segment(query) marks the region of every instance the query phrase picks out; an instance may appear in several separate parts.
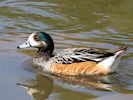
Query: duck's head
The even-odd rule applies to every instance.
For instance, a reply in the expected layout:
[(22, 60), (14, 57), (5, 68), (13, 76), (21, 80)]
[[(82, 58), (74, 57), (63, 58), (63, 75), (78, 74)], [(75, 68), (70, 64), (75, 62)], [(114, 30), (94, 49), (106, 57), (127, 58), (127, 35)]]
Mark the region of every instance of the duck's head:
[(32, 47), (37, 48), (43, 50), (43, 52), (50, 51), (52, 53), (54, 49), (54, 43), (51, 37), (51, 36), (44, 32), (35, 32), (37, 33), (33, 33), (31, 34), (26, 42), (18, 46), (17, 48), (22, 49), (20, 48), (25, 48)]

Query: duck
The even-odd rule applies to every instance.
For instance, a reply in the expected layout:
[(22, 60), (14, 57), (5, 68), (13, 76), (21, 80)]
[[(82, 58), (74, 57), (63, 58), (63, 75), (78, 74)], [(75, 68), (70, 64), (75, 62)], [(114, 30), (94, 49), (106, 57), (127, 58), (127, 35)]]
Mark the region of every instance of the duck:
[(98, 75), (106, 75), (115, 72), (115, 71), (117, 68), (121, 58), (123, 54), (127, 49), (127, 46), (117, 47), (119, 48), (108, 50), (104, 50), (93, 48), (67, 48), (59, 51), (58, 53), (54, 54), (53, 55), (54, 47), (54, 42), (52, 38), (48, 33), (44, 32), (34, 32), (29, 36), (27, 41), (25, 43), (18, 45), (18, 49), (33, 47), (33, 48), (37, 48), (38, 50), (33, 58), (33, 65), (37, 66), (44, 72), (48, 72), (57, 75)]

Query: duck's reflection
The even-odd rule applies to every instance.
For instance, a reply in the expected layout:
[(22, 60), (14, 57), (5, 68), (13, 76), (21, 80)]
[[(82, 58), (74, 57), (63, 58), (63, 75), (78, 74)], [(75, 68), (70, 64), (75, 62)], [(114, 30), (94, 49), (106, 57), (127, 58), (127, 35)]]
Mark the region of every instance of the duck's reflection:
[(78, 85), (82, 87), (83, 86), (87, 88), (94, 88), (107, 90), (112, 91), (111, 87), (113, 86), (109, 83), (111, 83), (108, 76), (54, 76), (55, 79), (63, 83), (67, 83), (69, 85)]
[[(49, 94), (52, 92), (53, 84), (53, 80), (50, 78), (41, 74), (38, 74), (37, 72), (36, 77), (35, 83), (37, 83), (35, 85), (31, 85), (18, 83), (16, 84), (26, 89), (27, 93), (32, 97), (35, 99), (33, 100), (43, 100), (47, 98), (48, 98)], [(28, 83), (31, 84), (33, 83)]]
[(110, 90), (108, 91), (112, 90), (111, 87), (111, 81), (110, 81), (112, 77), (111, 75), (107, 76), (57, 76), (46, 73), (45, 74), (42, 72), (40, 72), (36, 74), (36, 84), (31, 86), (32, 85), (20, 84), (21, 83), (17, 84), (23, 87), (28, 91), (26, 92), (36, 100), (43, 100), (47, 98), (48, 98), (49, 94), (51, 94), (53, 87), (54, 82), (52, 81), (61, 82), (62, 84), (66, 83), (64, 84), (68, 83), (66, 84), (72, 86), (78, 85), (81, 86), (85, 86), (87, 89), (89, 87), (93, 88), (97, 88), (99, 89)]

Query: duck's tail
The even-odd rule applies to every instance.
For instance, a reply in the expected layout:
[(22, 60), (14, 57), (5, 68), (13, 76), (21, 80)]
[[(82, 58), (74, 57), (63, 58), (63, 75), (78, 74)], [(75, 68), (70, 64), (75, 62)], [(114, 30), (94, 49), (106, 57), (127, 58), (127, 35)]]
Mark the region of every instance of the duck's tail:
[(128, 48), (128, 46), (126, 45), (115, 49), (116, 52), (122, 51), (126, 51)]
[(127, 45), (123, 46), (122, 46), (115, 49), (111, 49), (107, 51), (109, 52), (116, 53), (116, 52), (121, 51), (125, 51), (129, 48), (128, 47)]
[(116, 48), (114, 53), (114, 57), (115, 59), (119, 58), (119, 55), (120, 57), (122, 53), (126, 51), (128, 47), (127, 46), (123, 46), (123, 47)]
[(106, 58), (97, 64), (103, 67), (108, 70), (109, 74), (110, 72), (114, 72), (118, 65), (120, 60), (121, 56), (123, 53), (124, 52), (127, 50), (127, 46), (122, 46), (124, 47), (120, 47), (118, 48), (113, 50), (114, 54), (114, 55), (107, 58)]

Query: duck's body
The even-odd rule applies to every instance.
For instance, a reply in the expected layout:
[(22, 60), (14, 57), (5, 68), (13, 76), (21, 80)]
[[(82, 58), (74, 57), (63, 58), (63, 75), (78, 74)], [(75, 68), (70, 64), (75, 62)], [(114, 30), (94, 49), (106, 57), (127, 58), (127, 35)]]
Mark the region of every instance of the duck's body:
[(117, 67), (122, 53), (128, 48), (126, 47), (122, 47), (117, 49), (113, 51), (102, 51), (97, 49), (85, 48), (75, 48), (65, 49), (53, 56), (52, 54), (54, 47), (54, 45), (51, 37), (47, 34), (43, 32), (37, 32), (39, 33), (34, 33), (31, 35), (30, 36), (28, 40), (25, 44), (19, 46), (18, 48), (22, 48), (27, 47), (24, 45), (28, 44), (32, 47), (36, 47), (39, 49), (36, 55), (33, 59), (33, 63), (41, 67), (43, 71), (47, 71), (54, 74), (73, 75), (85, 75), (104, 74), (108, 74), (114, 72)]
[(41, 66), (43, 71), (47, 71), (55, 74), (72, 75), (85, 75), (102, 74), (107, 74), (113, 72), (117, 68), (121, 55), (121, 54), (125, 49), (124, 48), (117, 51), (119, 52), (112, 52), (114, 53), (108, 52), (102, 52), (95, 49), (83, 48), (73, 48), (71, 49), (65, 49), (56, 54), (54, 57), (49, 57), (45, 55), (46, 56), (40, 56), (37, 54), (33, 59), (33, 63), (36, 65)]

